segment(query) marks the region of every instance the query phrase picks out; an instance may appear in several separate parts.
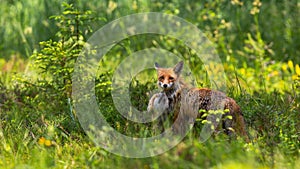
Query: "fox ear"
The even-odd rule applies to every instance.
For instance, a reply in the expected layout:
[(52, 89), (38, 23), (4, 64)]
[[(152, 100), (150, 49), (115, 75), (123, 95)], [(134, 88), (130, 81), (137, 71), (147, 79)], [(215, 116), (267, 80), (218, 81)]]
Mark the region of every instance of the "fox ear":
[(183, 63), (185, 62), (181, 61), (175, 65), (173, 69), (176, 74), (180, 74), (182, 70), (183, 66)]
[(157, 69), (161, 68), (159, 64), (158, 64), (156, 61), (154, 65), (155, 69)]

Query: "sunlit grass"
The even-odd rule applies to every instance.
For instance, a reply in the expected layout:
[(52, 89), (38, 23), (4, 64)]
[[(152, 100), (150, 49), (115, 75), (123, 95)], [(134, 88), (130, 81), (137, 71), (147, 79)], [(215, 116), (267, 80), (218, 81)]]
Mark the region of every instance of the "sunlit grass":
[[(53, 77), (60, 83), (60, 76), (47, 77), (63, 70), (53, 68), (50, 75), (29, 67), (27, 63), (36, 64), (31, 66), (41, 67), (32, 56), (30, 62), (27, 58), (35, 51), (42, 56), (38, 44), (43, 40), (45, 45), (50, 38), (56, 43), (55, 33), (61, 25), (47, 18), (51, 15), (58, 15), (62, 8), (59, 1), (34, 0), (30, 1), (1, 1), (0, 35), (3, 40), (0, 44), (1, 55), (0, 66), (0, 168), (142, 168), (146, 169), (159, 168), (250, 168), (264, 169), (269, 168), (299, 168), (300, 164), (300, 113), (300, 95), (299, 38), (299, 4), (296, 0), (280, 2), (261, 0), (243, 2), (238, 0), (226, 1), (179, 1), (164, 2), (158, 1), (109, 1), (105, 2), (96, 0), (84, 1), (76, 1), (75, 5), (78, 10), (89, 9), (97, 13), (99, 17), (106, 18), (90, 26), (97, 29), (102, 25), (119, 17), (137, 12), (158, 11), (183, 17), (200, 28), (215, 45), (223, 65), (210, 65), (217, 71), (224, 69), (226, 74), (227, 94), (235, 99), (241, 107), (244, 115), (251, 141), (248, 143), (239, 138), (230, 140), (226, 135), (221, 134), (215, 135), (203, 144), (196, 136), (200, 129), (196, 126), (181, 143), (166, 153), (154, 157), (134, 159), (117, 156), (94, 144), (81, 128), (72, 107), (71, 98), (63, 92), (70, 93), (70, 87), (53, 82)], [(114, 68), (130, 53), (149, 47), (163, 48), (169, 51), (182, 56), (195, 76), (199, 87), (208, 87), (210, 83), (200, 60), (196, 58), (194, 53), (185, 47), (183, 43), (172, 38), (158, 35), (138, 35), (119, 42), (104, 58), (106, 62), (98, 63), (103, 70), (98, 72), (96, 82), (96, 94), (107, 121), (118, 131), (129, 136), (145, 136), (144, 130), (151, 130), (151, 125), (140, 125), (125, 119), (114, 108), (111, 96), (111, 80)], [(145, 71), (132, 78), (130, 95), (132, 104), (139, 109), (146, 109), (150, 90), (156, 89), (155, 71)], [(58, 56), (51, 51), (49, 55), (42, 55), (47, 59)], [(46, 61), (49, 66), (54, 64), (50, 61)], [(153, 132), (147, 132), (147, 136), (151, 136)], [(63, 49), (61, 56), (66, 56)], [(53, 89), (58, 84), (59, 90)], [(59, 66), (60, 60), (56, 60)]]

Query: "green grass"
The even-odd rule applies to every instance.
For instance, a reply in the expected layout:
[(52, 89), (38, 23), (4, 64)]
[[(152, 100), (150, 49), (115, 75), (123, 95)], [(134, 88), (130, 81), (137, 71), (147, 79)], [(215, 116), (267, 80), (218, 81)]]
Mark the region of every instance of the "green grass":
[[(116, 2), (95, 0), (87, 1), (73, 1), (75, 8), (68, 7), (67, 9), (76, 11), (76, 15), (69, 15), (60, 20), (48, 19), (51, 15), (66, 16), (62, 11), (67, 6), (61, 6), (59, 1), (34, 0), (35, 1), (9, 1), (1, 2), (0, 36), (4, 38), (0, 43), (1, 58), (0, 65), (0, 168), (159, 168), (294, 168), (300, 168), (300, 104), (299, 31), (298, 26), (300, 21), (299, 2), (294, 0), (284, 2), (263, 0), (261, 6), (256, 2), (244, 2), (219, 0), (193, 1), (181, 1), (173, 0), (169, 2), (151, 1), (129, 1), (121, 0)], [(211, 137), (207, 142), (201, 143), (196, 136), (200, 129), (196, 127), (178, 145), (163, 154), (152, 157), (138, 159), (117, 156), (94, 144), (81, 127), (70, 101), (71, 87), (70, 76), (73, 71), (72, 66), (82, 46), (75, 37), (82, 37), (85, 42), (91, 34), (83, 21), (79, 27), (81, 34), (71, 27), (77, 13), (83, 10), (92, 10), (91, 16), (100, 19), (89, 24), (90, 28), (95, 31), (101, 26), (121, 16), (139, 12), (155, 11), (174, 14), (187, 20), (199, 27), (216, 46), (226, 73), (227, 95), (235, 99), (242, 108), (251, 140), (248, 144), (241, 139), (229, 139), (226, 135), (220, 134)], [(203, 64), (181, 41), (160, 35), (137, 35), (123, 40), (114, 46), (99, 64), (99, 70), (95, 82), (97, 99), (101, 104), (100, 108), (110, 125), (119, 132), (126, 135), (140, 137), (153, 135), (151, 123), (143, 125), (127, 120), (121, 116), (112, 103), (111, 90), (111, 79), (115, 68), (128, 55), (139, 50), (152, 47), (165, 49), (173, 53), (181, 55), (196, 77), (198, 87), (210, 87)], [(135, 77), (130, 85), (130, 97), (132, 104), (139, 110), (146, 110), (150, 90), (156, 89), (154, 69), (142, 72)], [(67, 51), (74, 45), (78, 46), (77, 50)], [(63, 37), (73, 41), (62, 41)], [(259, 13), (252, 13), (259, 8)], [(61, 49), (58, 44), (64, 44)], [(215, 66), (216, 72), (220, 68)]]
[[(234, 87), (228, 94), (236, 99), (241, 106), (248, 126), (247, 128), (251, 137), (251, 142), (247, 143), (240, 139), (228, 141), (227, 137), (223, 135), (218, 135), (210, 139), (204, 143), (200, 143), (193, 133), (188, 134), (182, 142), (164, 154), (149, 158), (137, 159), (132, 159), (118, 156), (110, 153), (100, 147), (97, 147), (85, 134), (80, 128), (78, 122), (73, 120), (66, 110), (57, 108), (58, 101), (52, 104), (47, 101), (46, 95), (52, 94), (46, 91), (39, 91), (39, 94), (34, 96), (28, 96), (28, 91), (18, 91), (14, 88), (10, 89), (6, 89), (2, 88), (2, 94), (6, 96), (6, 101), (0, 111), (1, 116), (0, 145), (1, 149), (0, 158), (0, 168), (23, 168), (27, 167), (40, 168), (175, 168), (288, 168), (298, 168), (300, 162), (299, 153), (299, 107), (300, 99), (299, 94), (294, 94), (262, 91), (251, 94), (246, 91), (240, 91)], [(100, 96), (103, 100), (105, 115), (115, 129), (124, 134), (129, 135), (135, 135), (138, 129), (144, 131), (149, 126), (138, 127), (140, 125), (124, 120), (113, 107), (109, 108), (112, 99), (106, 94), (109, 90), (105, 92), (99, 92)], [(134, 87), (133, 97), (139, 97), (139, 99), (133, 99), (133, 104), (139, 105), (143, 99), (147, 104), (147, 97), (142, 99), (138, 96), (144, 95), (148, 90), (146, 86), (156, 86), (146, 82)], [(41, 141), (41, 137), (50, 141), (49, 146), (45, 141)], [(7, 80), (6, 85), (10, 84), (14, 81)], [(24, 99), (16, 98), (26, 94)], [(196, 127), (194, 132), (198, 132)], [(34, 91), (38, 89), (30, 89)]]

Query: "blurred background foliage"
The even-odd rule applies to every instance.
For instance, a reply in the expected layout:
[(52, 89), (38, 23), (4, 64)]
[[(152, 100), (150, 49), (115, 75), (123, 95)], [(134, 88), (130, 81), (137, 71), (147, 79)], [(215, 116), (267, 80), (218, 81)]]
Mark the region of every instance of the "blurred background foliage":
[[(68, 1), (68, 3), (73, 3), (77, 11), (84, 11), (88, 10), (92, 12), (94, 17), (98, 18), (99, 20), (87, 23), (90, 31), (83, 32), (82, 35), (85, 40), (93, 33), (91, 30), (98, 30), (102, 26), (122, 16), (140, 12), (162, 12), (175, 15), (183, 18), (197, 26), (216, 46), (219, 55), (223, 62), (230, 79), (236, 79), (229, 74), (239, 69), (238, 76), (251, 88), (259, 89), (263, 82), (267, 89), (276, 90), (291, 90), (283, 81), (289, 81), (288, 85), (299, 76), (300, 50), (299, 28), (300, 22), (300, 5), (297, 0), (287, 1), (281, 1), (271, 0), (261, 1), (257, 0), (244, 2), (237, 0), (222, 0), (214, 1), (210, 0), (202, 1), (168, 1), (162, 2), (153, 0), (149, 1), (114, 1), (110, 0), (104, 1), (93, 0), (89, 1)], [(13, 58), (18, 58), (26, 61), (35, 51), (39, 51), (43, 46), (38, 43), (51, 39), (56, 42), (60, 37), (56, 35), (62, 24), (49, 17), (57, 15), (65, 8), (61, 5), (61, 1), (55, 0), (48, 1), (44, 0), (22, 1), (13, 0), (9, 1), (2, 0), (0, 10), (1, 14), (0, 23), (1, 23), (0, 30), (1, 37), (0, 46), (1, 55), (0, 66), (4, 67), (4, 71), (10, 67), (4, 63)], [(176, 44), (165, 41), (157, 45), (172, 50), (170, 46)], [(151, 38), (143, 37), (141, 41), (151, 43), (147, 47), (156, 45), (151, 42)], [(136, 41), (135, 48), (140, 49), (148, 45)], [(195, 62), (190, 62), (190, 67), (197, 67)], [(259, 77), (254, 80), (250, 78), (252, 76)], [(115, 60), (121, 60), (117, 56)], [(183, 51), (184, 54), (188, 52)]]
[[(118, 168), (124, 168), (124, 164), (141, 168), (170, 168), (175, 164), (180, 168), (188, 167), (193, 168), (255, 168), (291, 168), (299, 166), (300, 132), (300, 38), (300, 2), (296, 0), (285, 1), (273, 0), (254, 0), (250, 1), (230, 0), (170, 0), (162, 2), (157, 0), (121, 0), (117, 1), (109, 0), (71, 0), (64, 3), (59, 0), (0, 0), (0, 127), (0, 166), (11, 168), (29, 165), (43, 168), (82, 167), (86, 165), (91, 168), (100, 166), (107, 167), (105, 164)], [(228, 95), (236, 99), (243, 111), (252, 141), (248, 144), (241, 140), (226, 142), (221, 135), (201, 145), (190, 133), (185, 141), (169, 152), (155, 158), (137, 159), (130, 160), (115, 156), (93, 145), (86, 137), (79, 124), (72, 106), (71, 93), (71, 77), (76, 59), (86, 41), (93, 33), (106, 24), (120, 17), (138, 12), (161, 12), (179, 16), (195, 25), (213, 42), (222, 61), (227, 77)], [(115, 69), (121, 61), (133, 52), (147, 48), (162, 48), (181, 56), (196, 78), (198, 87), (210, 87), (201, 60), (182, 42), (166, 36), (145, 34), (130, 37), (119, 42), (105, 55), (99, 65), (100, 69), (95, 80), (96, 94), (102, 111), (108, 122), (119, 132), (132, 136), (145, 136), (145, 131), (149, 131), (146, 136), (151, 135), (151, 124), (140, 125), (127, 120), (119, 114), (112, 104), (111, 89), (111, 79)], [(130, 84), (131, 103), (140, 110), (145, 110), (150, 96), (149, 92), (156, 88), (155, 70), (142, 71)], [(218, 71), (219, 67), (215, 65), (215, 70)]]
[[(176, 15), (185, 19), (198, 26), (210, 39), (218, 44), (219, 53), (225, 60), (231, 52), (240, 63), (254, 59), (256, 59), (255, 56), (246, 56), (238, 51), (244, 51), (244, 47), (250, 47), (246, 40), (253, 39), (261, 45), (255, 47), (261, 47), (265, 53), (265, 57), (269, 56), (271, 60), (284, 61), (292, 60), (298, 63), (300, 62), (299, 53), (299, 28), (300, 20), (299, 3), (297, 0), (287, 1), (267, 0), (259, 1), (260, 0), (243, 2), (238, 0), (220, 0), (214, 1), (210, 0), (200, 1), (191, 0), (185, 1), (168, 1), (162, 2), (154, 0), (144, 1), (127, 1), (123, 0), (117, 1), (108, 0), (104, 1), (93, 0), (87, 1), (74, 1), (67, 1), (74, 4), (79, 11), (92, 10), (97, 16), (105, 18), (106, 22), (96, 22), (89, 24), (96, 30), (107, 23), (122, 16), (140, 12), (162, 12)], [(24, 1), (18, 0), (1, 0), (1, 17), (0, 21), (1, 25), (0, 29), (1, 37), (0, 47), (2, 57), (8, 59), (12, 55), (19, 55), (24, 58), (28, 58), (34, 50), (39, 49), (39, 42), (50, 39), (55, 39), (55, 34), (58, 30), (57, 23), (48, 17), (58, 14), (62, 11), (61, 0), (53, 0), (49, 1), (43, 0)]]

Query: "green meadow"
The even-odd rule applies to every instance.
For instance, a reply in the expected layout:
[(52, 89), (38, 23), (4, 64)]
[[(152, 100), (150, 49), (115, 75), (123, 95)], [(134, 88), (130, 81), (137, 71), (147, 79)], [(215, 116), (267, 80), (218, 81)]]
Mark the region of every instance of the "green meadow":
[[(253, 0), (249, 1), (233, 0), (169, 0), (165, 2), (156, 0), (72, 0), (64, 2), (60, 0), (0, 0), (0, 153), (0, 169), (45, 168), (141, 168), (145, 169), (174, 168), (250, 169), (254, 168), (265, 169), (270, 168), (281, 169), (300, 168), (300, 0), (281, 1), (277, 0)], [(179, 17), (196, 26), (212, 43), (220, 59), (221, 65), (210, 65), (216, 72), (224, 70), (225, 74), (224, 81), (227, 95), (235, 99), (242, 109), (246, 123), (250, 142), (247, 142), (241, 138), (232, 138), (222, 133), (217, 133), (204, 142), (200, 142), (197, 136), (203, 125), (201, 120), (196, 120), (193, 128), (181, 142), (166, 152), (152, 157), (138, 158), (130, 158), (117, 155), (96, 144), (83, 127), (74, 106), (72, 82), (72, 77), (77, 60), (89, 39), (98, 29), (121, 17), (142, 12), (158, 12)], [(185, 76), (187, 82), (193, 74), (195, 87), (211, 87), (213, 83), (210, 79), (204, 63), (194, 50), (178, 39), (160, 34), (137, 34), (113, 43), (112, 47), (96, 65), (98, 66), (94, 82), (94, 95), (105, 120), (116, 132), (132, 137), (151, 137), (158, 133), (152, 131), (153, 123), (140, 124), (127, 119), (121, 115), (113, 103), (113, 78), (119, 65), (124, 61), (128, 71), (132, 64), (126, 65), (126, 58), (139, 51), (150, 48), (162, 49), (175, 55), (185, 62), (185, 68), (189, 69)], [(145, 111), (152, 91), (157, 90), (155, 68), (144, 70), (131, 78), (128, 86), (131, 105), (139, 111)], [(162, 64), (173, 66), (171, 61)], [(123, 144), (121, 142), (112, 141), (112, 144)], [(141, 60), (135, 60), (133, 64), (138, 64)]]

